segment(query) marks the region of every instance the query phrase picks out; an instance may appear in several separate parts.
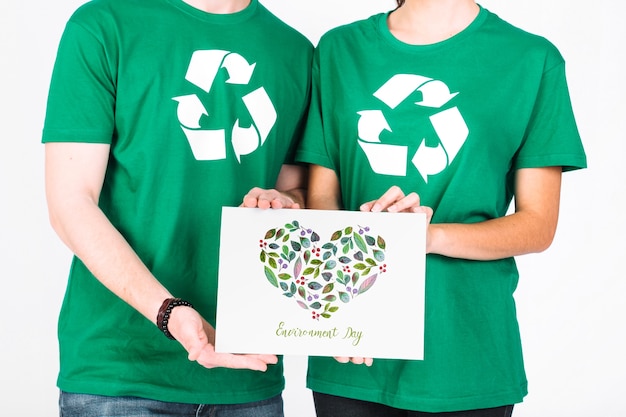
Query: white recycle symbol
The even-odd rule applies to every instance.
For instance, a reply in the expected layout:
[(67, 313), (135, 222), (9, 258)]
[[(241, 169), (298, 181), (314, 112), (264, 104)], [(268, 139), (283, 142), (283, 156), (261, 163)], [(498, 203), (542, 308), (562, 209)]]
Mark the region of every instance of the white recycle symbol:
[[(201, 129), (200, 122), (202, 116), (209, 116), (209, 113), (196, 94), (173, 97), (178, 103), (177, 113), (182, 129), (188, 140), (196, 160), (221, 160), (226, 159), (226, 129), (213, 130)], [(221, 50), (201, 50), (193, 53), (185, 78), (187, 80), (207, 93), (211, 91), (215, 78), (222, 67), (228, 71), (229, 79), (225, 82), (229, 84), (248, 85), (252, 76), (257, 63), (250, 64), (239, 54)], [(263, 145), (275, 123), (277, 118), (277, 114), (272, 102), (264, 88), (260, 87), (244, 96), (242, 99), (253, 121), (252, 126), (248, 127), (241, 127), (237, 118), (232, 127), (231, 141), (237, 160), (241, 163), (241, 156), (250, 154)]]
[[(424, 137), (411, 161), (426, 183), (429, 176), (441, 173), (451, 164), (468, 137), (469, 130), (457, 107), (453, 107), (429, 116), (432, 125), (439, 138), (438, 147), (427, 147)], [(358, 127), (359, 144), (365, 153), (374, 172), (385, 175), (406, 176), (408, 163), (408, 146), (385, 144), (381, 143), (380, 136), (384, 130), (392, 132), (382, 110), (366, 110), (358, 112), (360, 116)], [(416, 102), (417, 106), (439, 109), (459, 93), (451, 93), (447, 85), (441, 81), (414, 74), (399, 74), (394, 76), (375, 92), (374, 96), (383, 102), (393, 110), (416, 91), (422, 92), (422, 101)]]

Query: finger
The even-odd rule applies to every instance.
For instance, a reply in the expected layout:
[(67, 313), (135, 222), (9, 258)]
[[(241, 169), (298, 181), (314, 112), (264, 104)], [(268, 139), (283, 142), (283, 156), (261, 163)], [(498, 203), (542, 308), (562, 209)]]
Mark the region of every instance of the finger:
[(386, 209), (389, 212), (401, 212), (405, 210), (420, 206), (420, 199), (418, 193), (412, 192), (403, 198), (397, 201)]
[(350, 357), (334, 357), (334, 359), (340, 363), (349, 363), (350, 361)]
[(404, 192), (397, 186), (392, 186), (377, 200), (373, 202), (371, 206), (369, 211), (374, 212), (380, 212), (386, 209), (393, 204), (401, 199), (405, 197)]

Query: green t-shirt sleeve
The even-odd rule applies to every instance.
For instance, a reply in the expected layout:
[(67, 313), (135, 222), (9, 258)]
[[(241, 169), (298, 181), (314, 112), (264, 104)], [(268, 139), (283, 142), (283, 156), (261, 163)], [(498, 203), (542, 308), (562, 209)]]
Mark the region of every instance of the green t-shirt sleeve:
[(523, 141), (514, 163), (515, 169), (553, 166), (562, 166), (564, 171), (586, 168), (586, 157), (574, 116), (565, 74), (565, 63), (555, 49), (552, 59), (547, 59), (546, 69), (543, 75)]
[(310, 105), (305, 127), (304, 134), (297, 151), (296, 158), (298, 162), (315, 164), (335, 170), (335, 168), (327, 148), (323, 118), (324, 120), (323, 112), (324, 110), (321, 83), (321, 73), (319, 53), (319, 46), (315, 52), (312, 67), (312, 89)]
[(100, 42), (95, 34), (78, 24), (71, 21), (67, 24), (60, 42), (51, 80), (42, 140), (44, 142), (60, 142), (111, 143), (114, 131), (115, 93), (114, 77), (111, 70), (112, 66), (104, 44)]

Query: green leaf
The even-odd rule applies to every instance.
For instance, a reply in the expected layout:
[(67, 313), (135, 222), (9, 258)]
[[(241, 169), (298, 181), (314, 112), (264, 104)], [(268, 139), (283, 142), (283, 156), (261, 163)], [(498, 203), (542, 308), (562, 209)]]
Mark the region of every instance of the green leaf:
[(276, 233), (276, 229), (271, 229), (266, 232), (265, 237), (266, 240), (273, 237)]
[(280, 282), (280, 288), (284, 291), (288, 291), (289, 289), (289, 288), (288, 284), (284, 282)]
[(320, 302), (315, 302), (309, 305), (309, 307), (313, 309), (317, 309), (316, 310), (321, 308), (322, 306)]
[(365, 260), (369, 265), (374, 266), (378, 265), (377, 264), (377, 263), (374, 259), (370, 258), (368, 258)]
[(330, 283), (323, 287), (322, 293), (325, 294), (329, 293), (333, 290), (334, 286), (334, 284), (332, 283)]
[(372, 236), (366, 235), (365, 238), (365, 240), (369, 246), (374, 246), (376, 242), (374, 238)]
[(366, 269), (366, 265), (362, 263), (358, 263), (353, 266), (353, 267), (358, 270), (362, 270)]
[(334, 232), (332, 236), (331, 237), (331, 241), (335, 241), (339, 239), (342, 235), (342, 231), (340, 230), (335, 232)]
[(339, 292), (339, 299), (344, 303), (348, 303), (350, 300), (350, 295), (345, 292)]
[(284, 281), (291, 279), (293, 277), (289, 274), (285, 273), (282, 273), (278, 275), (278, 278)]
[(344, 231), (346, 235), (347, 233), (348, 235), (352, 233), (353, 229), (352, 227), (346, 227)]
[(279, 229), (276, 233), (276, 239), (278, 239), (282, 237), (284, 235), (285, 231), (285, 230), (281, 228), (282, 229)]
[(334, 306), (330, 308), (329, 309), (328, 311), (332, 313), (336, 312), (337, 310), (338, 312), (339, 307), (335, 306)]
[(305, 248), (309, 248), (311, 246), (311, 242), (308, 238), (304, 237), (300, 237), (300, 242), (301, 246)]
[(298, 289), (298, 294), (301, 298), (305, 299), (306, 297), (306, 291), (304, 287), (303, 286), (299, 286)]
[(380, 262), (384, 261), (385, 257), (385, 255), (383, 251), (378, 250), (374, 250), (373, 253), (374, 258), (378, 261)]
[(357, 233), (355, 232), (353, 235), (355, 244), (356, 244), (359, 249), (364, 252), (367, 252), (368, 249), (365, 242), (361, 236)]
[(265, 251), (261, 251), (260, 256), (260, 261), (263, 263), (265, 263), (266, 259), (267, 256)]
[(334, 295), (329, 295), (325, 297), (324, 296), (323, 301), (335, 302), (334, 301), (338, 298)]
[(293, 241), (291, 241), (291, 245), (293, 250), (297, 252), (298, 252), (302, 249), (302, 245), (300, 243)]
[(274, 273), (271, 269), (266, 266), (264, 267), (265, 275), (268, 280), (273, 286), (278, 288), (278, 282)]
[(378, 236), (377, 242), (379, 247), (382, 249), (385, 249), (386, 247), (386, 243), (384, 239), (380, 236)]
[(275, 259), (273, 258), (269, 258), (268, 263), (273, 269), (277, 269), (277, 263)]
[(308, 275), (312, 274), (315, 270), (315, 268), (311, 267), (306, 268), (303, 272), (303, 275)]
[(332, 260), (330, 260), (326, 262), (324, 269), (327, 270), (332, 269), (336, 267), (336, 261)]

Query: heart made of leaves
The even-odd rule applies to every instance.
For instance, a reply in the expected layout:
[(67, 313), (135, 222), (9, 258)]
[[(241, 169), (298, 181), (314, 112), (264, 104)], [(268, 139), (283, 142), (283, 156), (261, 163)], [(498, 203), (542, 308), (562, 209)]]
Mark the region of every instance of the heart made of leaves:
[(385, 255), (386, 243), (382, 237), (373, 235), (368, 226), (348, 226), (333, 233), (328, 242), (321, 242), (318, 234), (311, 229), (301, 226), (299, 221), (295, 220), (280, 227), (270, 229), (259, 242), (260, 250), (260, 260), (264, 267), (265, 276), (269, 283), (281, 291), (283, 296), (294, 299), (301, 308), (311, 311), (311, 319), (328, 318), (338, 311), (340, 306), (350, 302), (373, 287), (380, 275), (386, 272)]

